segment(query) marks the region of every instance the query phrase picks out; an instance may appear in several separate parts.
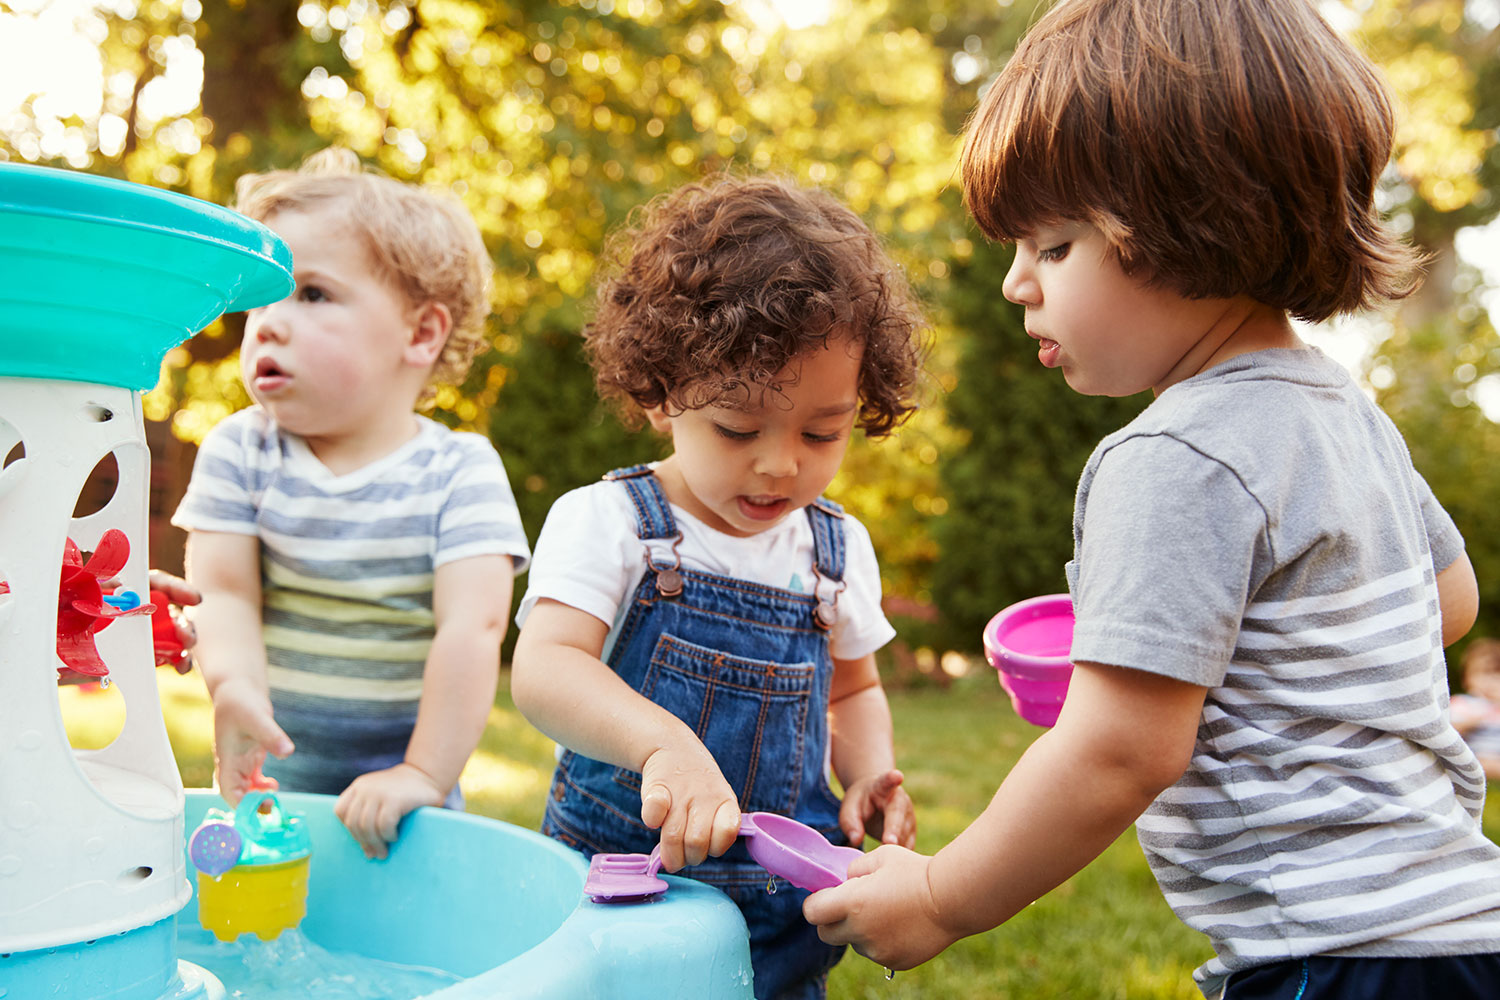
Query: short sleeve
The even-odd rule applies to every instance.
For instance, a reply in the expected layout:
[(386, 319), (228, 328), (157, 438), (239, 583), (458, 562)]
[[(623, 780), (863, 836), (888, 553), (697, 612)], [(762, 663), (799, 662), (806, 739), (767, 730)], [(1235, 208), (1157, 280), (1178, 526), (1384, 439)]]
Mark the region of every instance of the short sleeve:
[(844, 575), (846, 587), (839, 599), (839, 617), (831, 638), (830, 651), (834, 657), (843, 660), (858, 659), (886, 645), (897, 634), (883, 613), (881, 605), (881, 583), (876, 555), (867, 529), (854, 517), (845, 515), (842, 521), (845, 531), (846, 566)]
[(1080, 491), (1081, 523), (1075, 566), (1070, 574), (1076, 618), (1072, 655), (1075, 661), (1129, 667), (1204, 686), (1221, 684), (1235, 647), (1259, 555), (1264, 557), (1268, 535), (1265, 511), (1228, 467), (1165, 434), (1127, 438), (1102, 456), (1085, 493)]
[(485, 555), (507, 555), (512, 558), (516, 574), (525, 570), (530, 560), (530, 553), (520, 515), (500, 457), (488, 439), (476, 434), (460, 433), (454, 435), (454, 445), (460, 449), (460, 456), (439, 514), (433, 561), (435, 567), (462, 559)]
[(1414, 473), (1419, 496), (1421, 510), (1435, 571), (1441, 572), (1449, 567), (1465, 551), (1465, 542), (1451, 517), (1441, 505), (1422, 476)]
[(187, 490), (171, 520), (174, 526), (191, 531), (206, 531), (258, 535), (258, 499), (253, 488), (254, 469), (252, 459), (267, 446), (262, 433), (257, 433), (257, 426), (243, 411), (222, 421), (210, 430), (198, 450)]
[(602, 482), (571, 491), (558, 498), (550, 509), (537, 540), (526, 588), (515, 618), (520, 628), (538, 600), (547, 598), (588, 613), (606, 624), (613, 624), (633, 583), (644, 571), (644, 549), (635, 531), (626, 491), (616, 482)]

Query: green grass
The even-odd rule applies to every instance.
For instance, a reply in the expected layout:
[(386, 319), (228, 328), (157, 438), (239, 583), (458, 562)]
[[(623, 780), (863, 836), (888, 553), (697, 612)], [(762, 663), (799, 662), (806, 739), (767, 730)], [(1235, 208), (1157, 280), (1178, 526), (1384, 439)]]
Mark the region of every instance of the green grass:
[[(1131, 830), (1085, 870), (1001, 928), (964, 940), (921, 968), (900, 974), (889, 984), (882, 969), (852, 953), (833, 971), (829, 993), (831, 1000), (931, 1000), (978, 997), (1192, 1000), (1200, 996), (1190, 978), (1191, 970), (1211, 955), (1206, 940), (1177, 921), (1161, 898)], [(988, 669), (973, 671), (945, 692), (934, 688), (891, 692), (899, 759), (918, 810), (918, 848), (930, 854), (946, 843), (986, 806), (1000, 780), (1040, 730), (1017, 719)], [(552, 743), (524, 721), (503, 691), (492, 713), (490, 726), (461, 780), (471, 811), (532, 828), (538, 827), (553, 760)], [(158, 670), (168, 728), (186, 786), (201, 787), (211, 783), (210, 710), (197, 674), (183, 678)], [(79, 741), (108, 741), (119, 726), (117, 698), (68, 690), (60, 693), (69, 727)], [(1486, 805), (1485, 830), (1492, 839), (1500, 839), (1500, 784), (1492, 784)]]

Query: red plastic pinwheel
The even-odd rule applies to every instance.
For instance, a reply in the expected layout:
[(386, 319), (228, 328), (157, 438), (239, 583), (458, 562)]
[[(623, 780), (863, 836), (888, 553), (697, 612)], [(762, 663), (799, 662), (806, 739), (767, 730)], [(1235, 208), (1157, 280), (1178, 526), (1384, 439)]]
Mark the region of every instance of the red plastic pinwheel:
[(129, 544), (126, 535), (118, 529), (110, 529), (104, 533), (89, 560), (85, 563), (77, 546), (71, 539), (67, 539), (61, 575), (57, 621), (57, 654), (66, 666), (58, 669), (60, 674), (67, 670), (91, 677), (107, 677), (108, 669), (99, 655), (94, 636), (117, 618), (151, 613), (155, 609), (148, 603), (128, 610), (116, 608), (103, 600), (103, 582), (113, 579), (126, 563), (129, 553)]

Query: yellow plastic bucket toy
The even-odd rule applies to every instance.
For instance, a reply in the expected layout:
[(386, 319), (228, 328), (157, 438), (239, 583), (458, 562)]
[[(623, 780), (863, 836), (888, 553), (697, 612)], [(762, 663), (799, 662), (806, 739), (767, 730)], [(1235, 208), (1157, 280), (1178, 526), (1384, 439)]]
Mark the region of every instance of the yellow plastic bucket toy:
[(200, 871), (198, 877), (200, 923), (221, 941), (233, 941), (243, 934), (251, 932), (262, 940), (272, 940), (285, 930), (296, 928), (305, 916), (310, 863), (308, 857), (300, 860), (279, 864), (239, 866), (220, 876), (212, 876)]
[(284, 812), (274, 794), (262, 791), (247, 794), (233, 813), (211, 808), (189, 840), (189, 855), (197, 871), (199, 923), (221, 941), (233, 941), (247, 932), (268, 941), (297, 926), (305, 916), (311, 853), (310, 838), (303, 827), (302, 817)]

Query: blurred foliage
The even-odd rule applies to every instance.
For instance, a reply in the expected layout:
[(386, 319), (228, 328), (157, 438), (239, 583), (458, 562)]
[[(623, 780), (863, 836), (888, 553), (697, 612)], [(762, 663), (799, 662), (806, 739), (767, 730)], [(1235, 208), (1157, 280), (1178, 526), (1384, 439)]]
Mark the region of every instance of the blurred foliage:
[[(1500, 636), (1500, 525), (1495, 498), (1500, 495), (1500, 427), (1479, 409), (1487, 390), (1500, 401), (1500, 341), (1483, 300), (1489, 292), (1481, 273), (1459, 260), (1454, 247), (1461, 228), (1491, 224), (1500, 208), (1500, 6), (1452, 0), (1365, 0), (1351, 7), (1357, 15), (1355, 37), (1384, 70), (1397, 100), (1399, 129), (1387, 196), (1395, 224), (1430, 254), (1425, 284), (1384, 322), (1383, 337), (1365, 369), (1378, 401), (1406, 435), (1415, 463), (1464, 534), (1481, 585), (1480, 621), (1471, 636)], [(1466, 643), (1454, 648), (1449, 663), (1454, 666)]]
[[(532, 536), (554, 497), (612, 467), (659, 456), (663, 444), (598, 405), (579, 348), (601, 246), (636, 204), (718, 169), (778, 171), (839, 194), (888, 240), (934, 319), (927, 407), (887, 442), (857, 442), (830, 492), (870, 526), (896, 613), (919, 626), (922, 642), (973, 649), (987, 615), (1016, 599), (1063, 588), (1073, 485), (1092, 444), (1144, 402), (1082, 399), (1035, 363), (1015, 310), (999, 294), (1009, 250), (985, 245), (965, 218), (956, 192), (956, 139), (979, 91), (1045, 4), (1007, 0), (832, 0), (823, 22), (789, 30), (762, 0), (100, 0), (69, 15), (100, 58), (98, 108), (66, 108), (44, 92), (0, 113), (0, 158), (69, 166), (227, 202), (241, 173), (291, 165), (325, 144), (343, 143), (392, 176), (455, 193), (474, 214), (497, 263), (490, 344), (463, 385), (441, 389), (434, 416), (450, 425), (486, 431), (501, 450)], [(1478, 415), (1476, 389), (1500, 367), (1494, 332), (1478, 302), (1485, 282), (1455, 264), (1454, 233), (1493, 219), (1499, 174), (1500, 66), (1494, 5), (1454, 0), (1346, 0), (1324, 5), (1388, 73), (1402, 116), (1396, 154), (1383, 196), (1397, 224), (1433, 252), (1432, 279), (1394, 318), (1366, 373), (1411, 441), (1415, 458), (1468, 537), (1488, 603), (1500, 608), (1500, 557), (1489, 489), (1497, 426)], [(230, 316), (170, 355), (145, 411), (190, 442), (247, 400), (234, 363), (240, 320)], [(62, 4), (0, 1), (0, 26), (61, 15)], [(1500, 634), (1500, 612), (1484, 624)]]
[(949, 420), (963, 437), (942, 465), (942, 486), (950, 513), (936, 524), (934, 534), (943, 555), (934, 572), (933, 589), (946, 622), (958, 635), (979, 637), (987, 620), (1005, 605), (1036, 595), (1067, 592), (1064, 566), (1073, 556), (1072, 518), (1074, 489), (1084, 464), (1098, 439), (1125, 424), (1150, 401), (1149, 393), (1122, 399), (1083, 396), (1070, 390), (1058, 371), (1045, 371), (1037, 361), (1037, 343), (1025, 335), (1021, 308), (1004, 302), (1000, 287), (1013, 255), (1013, 247), (990, 244), (978, 247), (971, 260), (956, 270), (950, 306), (955, 329), (961, 333), (962, 376), (945, 403)]

